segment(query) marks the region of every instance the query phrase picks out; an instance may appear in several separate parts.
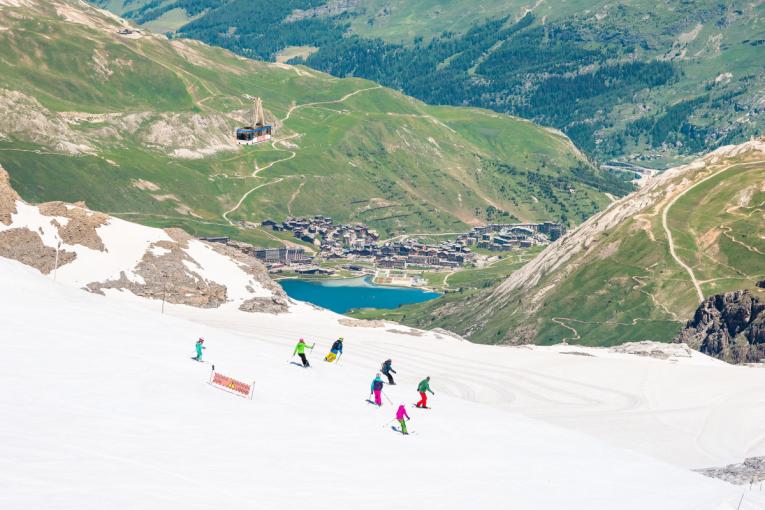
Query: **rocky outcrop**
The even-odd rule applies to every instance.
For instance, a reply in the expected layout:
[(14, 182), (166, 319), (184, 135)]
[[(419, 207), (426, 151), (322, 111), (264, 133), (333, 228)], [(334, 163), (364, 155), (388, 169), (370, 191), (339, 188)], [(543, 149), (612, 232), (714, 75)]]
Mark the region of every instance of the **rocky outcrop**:
[[(197, 262), (186, 252), (191, 242), (199, 242), (183, 230), (175, 228), (164, 229), (171, 240), (155, 242), (149, 248), (141, 260), (132, 271), (132, 276), (123, 271), (118, 278), (102, 282), (90, 282), (86, 288), (92, 292), (103, 294), (104, 289), (128, 290), (139, 296), (154, 299), (162, 299), (170, 303), (206, 308), (216, 308), (228, 302), (231, 298), (229, 288), (204, 276), (204, 272)], [(206, 244), (215, 251), (233, 260), (250, 277), (252, 284), (256, 283), (269, 291), (270, 296), (255, 296), (240, 303), (239, 310), (247, 312), (272, 313), (280, 313), (288, 311), (289, 301), (282, 288), (268, 277), (265, 267), (254, 257), (229, 247), (214, 243)], [(248, 286), (250, 293), (255, 290)]]
[(64, 226), (60, 224), (54, 219), (52, 223), (57, 227), (59, 238), (65, 243), (71, 245), (81, 245), (94, 250), (103, 251), (107, 250), (97, 232), (98, 228), (108, 223), (109, 217), (105, 214), (91, 211), (86, 209), (84, 204), (76, 204), (76, 206), (69, 206), (62, 202), (48, 202), (38, 206), (40, 213), (46, 216), (63, 217), (69, 219)]
[[(26, 228), (14, 228), (0, 231), (0, 257), (11, 259), (35, 268), (44, 274), (48, 274), (55, 269), (57, 258), (56, 249), (44, 244), (39, 234)], [(76, 254), (63, 249), (58, 251), (58, 263), (59, 267), (71, 262), (76, 258)]]
[(351, 318), (342, 318), (338, 320), (338, 324), (348, 327), (378, 328), (385, 327), (385, 322), (380, 320), (355, 319)]
[(6, 170), (0, 165), (0, 223), (7, 225), (11, 224), (12, 217), (17, 211), (16, 202), (21, 200), (19, 196), (11, 186), (10, 182), (10, 178)]
[(708, 468), (696, 470), (698, 472), (706, 476), (720, 479), (733, 484), (741, 485), (759, 482), (765, 480), (765, 457), (751, 457), (744, 460), (744, 462), (739, 464), (733, 464), (720, 468)]
[(660, 342), (648, 341), (642, 341), (638, 342), (630, 342), (610, 348), (610, 352), (629, 354), (660, 359), (690, 358), (693, 353), (692, 349), (686, 344), (668, 344)]
[(58, 113), (47, 109), (35, 98), (16, 90), (0, 89), (0, 138), (13, 139), (25, 142), (29, 142), (46, 147), (58, 152), (71, 155), (92, 154), (95, 150), (81, 133), (73, 129), (69, 125)]
[(694, 315), (675, 339), (675, 342), (683, 342), (707, 355), (732, 363), (758, 362), (765, 357), (765, 302), (746, 289), (712, 296), (708, 298), (699, 306)]
[(104, 289), (126, 289), (138, 296), (154, 299), (162, 299), (170, 303), (180, 304), (204, 308), (216, 308), (227, 302), (227, 287), (207, 279), (197, 272), (189, 269), (195, 265), (194, 261), (184, 250), (187, 246), (185, 242), (174, 239), (173, 241), (160, 241), (153, 244), (132, 272), (139, 278), (131, 280), (123, 270), (118, 279), (114, 279), (103, 282), (91, 282), (86, 287), (92, 292), (103, 294)]
[(219, 253), (237, 262), (242, 269), (253, 278), (252, 279), (271, 293), (271, 297), (254, 297), (245, 301), (240, 305), (239, 310), (247, 312), (274, 313), (274, 314), (287, 312), (289, 307), (289, 299), (282, 287), (269, 277), (266, 267), (253, 255), (233, 246), (216, 243), (208, 243), (212, 248)]

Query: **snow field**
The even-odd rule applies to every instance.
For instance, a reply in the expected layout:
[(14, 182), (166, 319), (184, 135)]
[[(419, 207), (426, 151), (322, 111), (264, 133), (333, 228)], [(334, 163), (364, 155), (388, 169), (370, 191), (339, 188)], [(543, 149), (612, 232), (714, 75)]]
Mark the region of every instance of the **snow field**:
[[(311, 508), (523, 509), (735, 509), (742, 490), (576, 432), (461, 398), (471, 384), (450, 365), (456, 359), (469, 365), (469, 353), (487, 350), (449, 339), (419, 338), (374, 329), (337, 327), (346, 338), (346, 358), (339, 367), (321, 362), (336, 331), (322, 328), (335, 317), (300, 304), (291, 315), (273, 316), (170, 307), (173, 314), (187, 313), (206, 324), (157, 313), (156, 304), (112, 291), (106, 298), (56, 283), (15, 262), (0, 259), (0, 304), (4, 313), (0, 343), (0, 408), (8, 419), (0, 421), (0, 507), (11, 509), (42, 508), (112, 509)], [(416, 434), (405, 438), (385, 425), (397, 408), (386, 403), (380, 410), (365, 402), (373, 376), (386, 356), (392, 358), (402, 384), (384, 389), (395, 404), (416, 401), (415, 383), (427, 374), (433, 376), (433, 410), (408, 409)], [(256, 381), (253, 402), (207, 385), (211, 364), (191, 361), (195, 339), (206, 337), (205, 356), (220, 372), (247, 382)], [(294, 343), (300, 335), (312, 342), (309, 331), (320, 331), (319, 345), (308, 358), (315, 367), (307, 370), (290, 364)], [(740, 508), (754, 510), (764, 503), (753, 495)], [(473, 397), (477, 401), (492, 393), (477, 385)]]

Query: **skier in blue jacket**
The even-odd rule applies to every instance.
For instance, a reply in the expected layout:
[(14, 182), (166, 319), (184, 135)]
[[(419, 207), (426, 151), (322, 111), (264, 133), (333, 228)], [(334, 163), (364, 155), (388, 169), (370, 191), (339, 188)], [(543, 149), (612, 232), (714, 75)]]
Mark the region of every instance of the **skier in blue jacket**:
[(324, 361), (330, 362), (330, 363), (334, 361), (342, 355), (343, 349), (343, 342), (344, 338), (340, 337), (333, 344), (330, 352), (325, 356)]
[(378, 407), (382, 405), (382, 401), (381, 396), (384, 383), (381, 378), (381, 374), (377, 372), (376, 376), (371, 385), (370, 393), (373, 393), (375, 397), (375, 403)]

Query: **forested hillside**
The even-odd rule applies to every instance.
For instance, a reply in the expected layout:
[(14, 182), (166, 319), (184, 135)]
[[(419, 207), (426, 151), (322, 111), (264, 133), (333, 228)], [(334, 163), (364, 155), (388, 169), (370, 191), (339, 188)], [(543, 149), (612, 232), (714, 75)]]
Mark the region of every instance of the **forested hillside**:
[[(282, 220), (289, 215), (329, 215), (339, 222), (364, 222), (386, 237), (406, 232), (462, 232), (474, 225), (496, 220), (559, 220), (571, 225), (582, 221), (609, 203), (607, 194), (624, 195), (633, 187), (621, 178), (594, 168), (563, 134), (516, 118), (480, 109), (431, 106), (363, 79), (339, 79), (307, 68), (249, 60), (202, 43), (137, 32), (109, 14), (80, 2), (30, 0), (0, 8), (0, 42), (0, 162), (9, 172), (15, 188), (27, 201), (85, 201), (92, 209), (157, 226), (182, 226), (196, 235), (226, 234), (261, 245), (290, 244), (293, 238), (260, 229), (258, 222), (270, 218)], [(243, 147), (235, 143), (235, 128), (249, 122), (254, 96), (262, 97), (268, 122), (275, 127), (271, 142)]]
[[(741, 141), (762, 132), (765, 105), (761, 99), (765, 84), (760, 54), (765, 40), (765, 3), (737, 4), (732, 2), (668, 0), (659, 4), (636, 0), (613, 5), (601, 0), (539, 2), (532, 7), (519, 1), (501, 2), (495, 0), (460, 6), (460, 2), (404, 2), (397, 0), (289, 0), (277, 3), (260, 0), (155, 0), (127, 2), (116, 10), (137, 21), (150, 23), (174, 13), (176, 35), (196, 38), (248, 56), (264, 59), (295, 59), (338, 76), (355, 76), (368, 78), (434, 104), (470, 105), (518, 115), (564, 130), (578, 146), (601, 161), (619, 157), (659, 167), (680, 156), (699, 153), (722, 144)], [(111, 7), (120, 0), (98, 0)], [(187, 13), (182, 21), (176, 13)]]

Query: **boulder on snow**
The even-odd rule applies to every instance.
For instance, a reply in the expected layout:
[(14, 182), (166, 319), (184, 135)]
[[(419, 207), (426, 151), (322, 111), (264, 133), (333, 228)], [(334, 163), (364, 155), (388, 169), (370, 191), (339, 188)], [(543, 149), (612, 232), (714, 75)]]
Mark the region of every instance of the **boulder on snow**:
[(711, 356), (730, 363), (758, 362), (765, 357), (765, 302), (746, 289), (712, 296), (706, 299), (698, 308), (693, 317), (673, 340), (677, 343), (686, 343), (691, 347)]

